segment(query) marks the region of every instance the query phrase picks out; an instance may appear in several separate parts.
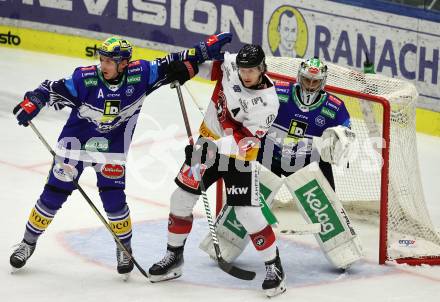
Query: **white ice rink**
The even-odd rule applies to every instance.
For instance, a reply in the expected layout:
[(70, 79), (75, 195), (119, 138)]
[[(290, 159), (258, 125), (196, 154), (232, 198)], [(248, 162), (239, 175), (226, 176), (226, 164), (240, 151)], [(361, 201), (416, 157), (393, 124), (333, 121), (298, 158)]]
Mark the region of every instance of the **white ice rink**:
[[(251, 282), (241, 281), (223, 273), (196, 247), (207, 232), (201, 201), (197, 208), (197, 217), (186, 248), (184, 274), (180, 279), (151, 285), (135, 268), (129, 281), (123, 283), (115, 270), (114, 242), (79, 193), (75, 192), (59, 212), (47, 231), (39, 240), (35, 253), (24, 268), (14, 275), (10, 274), (9, 258), (13, 245), (21, 240), (29, 213), (43, 188), (51, 160), (51, 156), (29, 128), (19, 127), (11, 111), (26, 91), (34, 89), (45, 79), (58, 79), (71, 74), (75, 67), (94, 64), (90, 61), (38, 53), (0, 48), (0, 171), (2, 224), (0, 230), (0, 296), (2, 301), (130, 301), (213, 301), (262, 301), (267, 300), (260, 289), (265, 267), (252, 248), (246, 250), (245, 255), (237, 260), (240, 266), (257, 271), (257, 278)], [(359, 231), (366, 250), (366, 258), (344, 274), (332, 270), (312, 237), (280, 237), (280, 251), (287, 276), (288, 290), (284, 295), (277, 297), (277, 301), (336, 301), (340, 302), (401, 301), (440, 301), (440, 267), (412, 267), (391, 265), (377, 266), (377, 227), (362, 225)], [(127, 197), (134, 224), (133, 246), (135, 258), (146, 269), (162, 257), (165, 250), (169, 197), (175, 187), (173, 179), (181, 164), (186, 136), (175, 91), (166, 86), (146, 98), (130, 152), (127, 173)], [(440, 138), (418, 134), (418, 146), (422, 180), (426, 199), (435, 225), (440, 227)], [(36, 118), (35, 124), (53, 146), (68, 114), (67, 110), (59, 112), (49, 109)], [(98, 207), (102, 210), (97, 192), (94, 172), (86, 170), (79, 182)], [(212, 86), (193, 81), (187, 84), (198, 100), (206, 105)], [(202, 117), (183, 89), (193, 129), (197, 129)]]

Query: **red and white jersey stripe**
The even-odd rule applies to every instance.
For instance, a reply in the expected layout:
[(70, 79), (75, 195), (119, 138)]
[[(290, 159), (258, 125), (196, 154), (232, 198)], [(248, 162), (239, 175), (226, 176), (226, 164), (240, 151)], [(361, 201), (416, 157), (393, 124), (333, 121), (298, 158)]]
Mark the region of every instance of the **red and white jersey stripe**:
[(199, 66), (200, 71), (199, 75), (217, 82), (209, 105), (206, 112), (204, 120), (199, 130), (201, 135), (205, 137), (210, 137), (216, 140), (220, 153), (246, 160), (255, 160), (258, 152), (259, 142), (273, 123), (278, 112), (279, 103), (274, 84), (270, 87), (262, 89), (249, 89), (245, 87), (240, 80), (238, 74), (238, 69), (235, 63), (236, 54), (231, 54), (226, 52), (224, 56), (224, 61), (207, 62)]

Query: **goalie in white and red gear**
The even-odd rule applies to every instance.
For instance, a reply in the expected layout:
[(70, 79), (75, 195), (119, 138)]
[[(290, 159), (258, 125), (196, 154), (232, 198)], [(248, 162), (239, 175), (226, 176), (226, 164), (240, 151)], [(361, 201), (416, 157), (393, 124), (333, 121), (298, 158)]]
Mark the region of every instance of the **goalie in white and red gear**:
[[(259, 45), (246, 45), (236, 54), (224, 53), (223, 60), (209, 61), (199, 65), (199, 75), (217, 82), (199, 132), (201, 136), (194, 146), (186, 146), (186, 159), (176, 179), (177, 188), (171, 196), (171, 200), (168, 231), (168, 246), (166, 256), (150, 268), (150, 276), (153, 281), (161, 281), (179, 277), (181, 273), (183, 247), (192, 227), (193, 209), (201, 193), (198, 177), (202, 178), (206, 189), (220, 178), (224, 178), (227, 195), (227, 203), (236, 209), (236, 215), (247, 230), (255, 247), (266, 263), (267, 276), (263, 283), (263, 288), (270, 297), (285, 292), (284, 275), (275, 241), (275, 235), (270, 225), (268, 225), (259, 207), (259, 165), (256, 160), (261, 139), (270, 127), (278, 111), (279, 103), (273, 83), (265, 74), (266, 69), (264, 52)], [(208, 39), (208, 44), (216, 42), (215, 36)]]

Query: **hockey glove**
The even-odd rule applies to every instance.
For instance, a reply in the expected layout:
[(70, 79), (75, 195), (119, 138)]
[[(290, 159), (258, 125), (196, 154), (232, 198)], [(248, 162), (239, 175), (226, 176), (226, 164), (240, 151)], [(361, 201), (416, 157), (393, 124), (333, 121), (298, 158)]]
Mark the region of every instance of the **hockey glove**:
[(13, 110), (13, 113), (16, 117), (18, 121), (19, 125), (28, 126), (28, 122), (32, 120), (39, 112), (45, 105), (46, 103), (44, 96), (40, 93), (33, 91), (26, 92), (23, 101), (18, 104)]
[(231, 42), (232, 38), (232, 34), (228, 32), (224, 32), (219, 34), (210, 36), (205, 42), (200, 42), (194, 47), (196, 51), (196, 56), (198, 60), (198, 63), (202, 63), (207, 60), (223, 60), (224, 53), (220, 51), (224, 45)]
[(187, 81), (194, 77), (198, 72), (198, 67), (196, 63), (192, 63), (188, 61), (180, 62), (182, 61), (174, 61), (169, 63), (166, 69), (166, 73), (167, 77), (170, 82), (178, 81), (180, 85), (182, 85)]
[(197, 166), (201, 164), (207, 164), (215, 159), (217, 152), (217, 147), (215, 143), (211, 140), (201, 137), (196, 143), (195, 145), (187, 145), (185, 148), (185, 164), (192, 167)]
[(328, 162), (332, 164), (340, 165), (343, 161), (349, 159), (351, 149), (355, 140), (355, 133), (350, 129), (346, 127), (342, 126), (337, 126), (328, 128), (324, 131), (321, 137), (322, 141), (322, 146), (320, 152), (322, 160)]

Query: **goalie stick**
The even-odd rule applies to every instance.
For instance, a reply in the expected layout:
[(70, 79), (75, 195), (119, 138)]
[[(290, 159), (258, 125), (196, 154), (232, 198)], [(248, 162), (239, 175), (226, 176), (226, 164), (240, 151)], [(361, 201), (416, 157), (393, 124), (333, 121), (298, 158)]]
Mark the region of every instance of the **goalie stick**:
[[(252, 271), (248, 271), (235, 266), (227, 262), (223, 259), (221, 254), (218, 240), (213, 221), (210, 207), (207, 196), (205, 187), (202, 178), (199, 183), (201, 190), (202, 198), (208, 222), (209, 228), (213, 243), (216, 255), (218, 266), (225, 272), (239, 279), (246, 280), (254, 280), (256, 273)], [(176, 81), (172, 83), (171, 88), (176, 88), (182, 113), (187, 134), (190, 144), (194, 146), (194, 141), (190, 127), (188, 117), (185, 106), (180, 86), (180, 84)]]
[[(131, 260), (141, 273), (141, 274), (147, 278), (149, 278), (148, 274), (145, 271), (138, 263), (135, 259), (120, 240), (115, 234), (112, 229), (107, 222), (98, 209), (79, 184), (77, 180), (72, 177), (72, 181), (74, 185), (78, 190), (98, 217), (107, 229), (111, 234), (117, 245)], [(50, 146), (42, 135), (30, 120), (28, 123), (34, 132), (50, 153), (53, 157), (54, 161), (56, 160), (56, 154), (54, 150)]]

